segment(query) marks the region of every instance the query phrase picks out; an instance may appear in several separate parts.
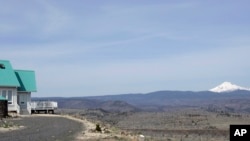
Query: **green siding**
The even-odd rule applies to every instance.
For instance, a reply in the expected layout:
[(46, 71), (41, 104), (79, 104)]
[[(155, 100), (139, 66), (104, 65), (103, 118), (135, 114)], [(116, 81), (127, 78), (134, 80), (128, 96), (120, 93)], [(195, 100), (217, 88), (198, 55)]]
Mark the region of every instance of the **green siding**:
[(31, 92), (36, 92), (37, 90), (36, 86), (35, 73), (34, 71), (26, 70), (15, 70), (16, 76), (20, 84), (20, 87), (18, 87), (18, 91)]
[(17, 79), (14, 71), (9, 61), (5, 60), (0, 60), (0, 86), (12, 87), (16, 87), (20, 86), (20, 85)]

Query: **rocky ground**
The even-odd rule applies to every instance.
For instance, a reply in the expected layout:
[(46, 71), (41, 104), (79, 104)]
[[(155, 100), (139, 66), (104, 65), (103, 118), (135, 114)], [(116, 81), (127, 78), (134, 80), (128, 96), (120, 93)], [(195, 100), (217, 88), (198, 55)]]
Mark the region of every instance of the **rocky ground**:
[(232, 124), (250, 124), (250, 114), (246, 113), (230, 113), (225, 111), (217, 110), (208, 110), (203, 108), (193, 107), (188, 107), (186, 108), (179, 108), (167, 109), (163, 112), (109, 112), (102, 109), (85, 110), (81, 109), (62, 109), (58, 112), (65, 113), (75, 116), (79, 118), (86, 118), (90, 121), (95, 123), (97, 121), (103, 126), (107, 127), (109, 129), (114, 128), (119, 129), (120, 133), (125, 135), (129, 137), (138, 137), (141, 133), (145, 137), (144, 141), (202, 141), (229, 141), (229, 126)]

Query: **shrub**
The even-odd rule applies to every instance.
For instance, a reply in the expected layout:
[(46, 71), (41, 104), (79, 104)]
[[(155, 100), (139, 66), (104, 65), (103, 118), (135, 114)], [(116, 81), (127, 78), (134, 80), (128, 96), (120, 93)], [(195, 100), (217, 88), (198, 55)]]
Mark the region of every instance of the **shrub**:
[(101, 132), (102, 131), (100, 125), (98, 124), (96, 124), (96, 129), (95, 130), (99, 132)]

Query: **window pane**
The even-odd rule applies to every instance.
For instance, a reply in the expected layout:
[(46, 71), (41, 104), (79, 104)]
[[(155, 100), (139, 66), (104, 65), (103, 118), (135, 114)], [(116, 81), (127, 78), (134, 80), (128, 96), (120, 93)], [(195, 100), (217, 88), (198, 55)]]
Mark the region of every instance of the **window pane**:
[(8, 103), (11, 104), (12, 104), (12, 91), (10, 90), (8, 90)]
[(2, 93), (2, 95), (5, 99), (6, 97), (6, 90), (3, 90)]

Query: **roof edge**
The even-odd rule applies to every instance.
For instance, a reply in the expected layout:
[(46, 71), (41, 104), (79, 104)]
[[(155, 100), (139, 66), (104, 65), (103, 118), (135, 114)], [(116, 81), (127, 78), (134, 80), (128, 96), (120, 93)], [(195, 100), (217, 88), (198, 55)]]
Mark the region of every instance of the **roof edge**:
[(11, 62), (8, 60), (3, 60), (1, 59), (0, 61)]
[(26, 70), (18, 69), (14, 69), (14, 71), (21, 71), (32, 72), (36, 72), (33, 70)]

